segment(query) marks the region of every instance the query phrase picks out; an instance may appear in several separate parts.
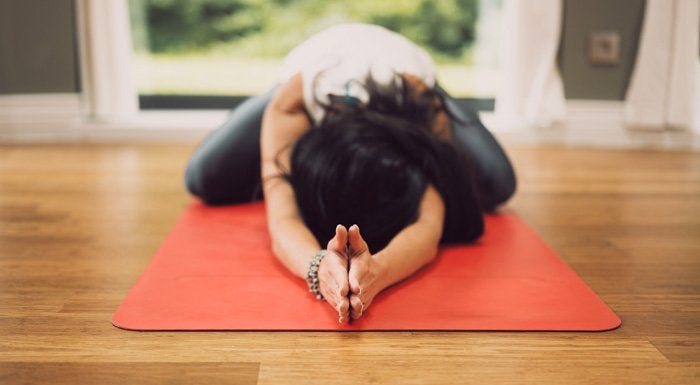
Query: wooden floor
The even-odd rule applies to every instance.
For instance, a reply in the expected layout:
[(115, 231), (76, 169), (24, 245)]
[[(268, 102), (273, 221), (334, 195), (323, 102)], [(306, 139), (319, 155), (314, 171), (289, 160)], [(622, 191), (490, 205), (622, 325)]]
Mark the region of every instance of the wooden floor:
[(520, 178), (519, 190), (511, 205), (623, 319), (623, 327), (606, 333), (451, 332), (329, 333), (271, 332), (128, 332), (109, 324), (113, 313), (189, 200), (181, 185), (181, 171), (193, 146), (81, 145), (0, 146), (0, 384), (41, 383), (62, 384), (200, 383), (215, 384), (343, 384), (347, 383), (446, 384), (463, 383), (484, 384), (700, 384), (700, 153), (674, 152), (509, 148)]

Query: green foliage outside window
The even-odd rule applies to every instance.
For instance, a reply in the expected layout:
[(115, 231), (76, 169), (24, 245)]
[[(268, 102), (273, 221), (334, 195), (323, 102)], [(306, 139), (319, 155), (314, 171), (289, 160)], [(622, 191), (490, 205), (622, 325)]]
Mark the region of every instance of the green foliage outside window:
[(475, 38), (475, 27), (478, 14), (478, 0), (402, 0), (396, 1), (378, 0), (328, 1), (316, 0), (131, 0), (132, 18), (137, 20), (134, 32), (148, 51), (155, 53), (179, 53), (210, 50), (234, 50), (238, 54), (260, 57), (281, 57), (306, 37), (331, 25), (342, 22), (357, 21), (379, 24), (404, 35), (424, 47), (439, 61), (454, 61), (464, 57)]

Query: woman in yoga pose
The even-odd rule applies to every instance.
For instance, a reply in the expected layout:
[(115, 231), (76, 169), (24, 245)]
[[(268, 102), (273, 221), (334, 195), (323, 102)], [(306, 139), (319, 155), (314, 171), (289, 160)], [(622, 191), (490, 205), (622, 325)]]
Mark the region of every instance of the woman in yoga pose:
[(296, 47), (283, 62), (280, 84), (268, 93), (248, 99), (234, 110), (225, 125), (211, 134), (193, 154), (184, 176), (188, 190), (208, 204), (217, 205), (252, 201), (262, 185), (273, 252), (292, 273), (307, 280), (311, 292), (337, 310), (340, 322), (362, 317), (376, 295), (389, 286), (408, 277), (435, 258), (439, 244), (474, 241), (483, 233), (483, 211), (493, 210), (508, 199), (516, 189), (513, 169), (502, 149), (473, 112), (460, 106), (436, 84), (433, 64), (427, 53), (404, 37), (377, 26), (348, 23), (325, 30)]

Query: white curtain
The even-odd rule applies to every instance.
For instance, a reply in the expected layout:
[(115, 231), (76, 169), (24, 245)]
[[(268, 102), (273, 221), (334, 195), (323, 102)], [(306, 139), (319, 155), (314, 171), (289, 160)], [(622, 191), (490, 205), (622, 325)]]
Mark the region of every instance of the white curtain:
[(518, 122), (530, 125), (545, 126), (565, 116), (565, 100), (563, 86), (556, 59), (560, 38), (562, 19), (562, 0), (537, 0), (533, 1), (513, 0), (505, 0), (503, 4), (503, 24), (500, 60), (500, 68), (502, 72), (502, 81), (497, 90), (495, 110), (497, 116), (507, 122)]
[(696, 64), (695, 75), (694, 98), (694, 117), (692, 125), (692, 130), (699, 134), (700, 134), (700, 56)]
[(625, 100), (625, 122), (630, 128), (663, 129), (670, 127), (691, 128), (698, 115), (697, 86), (699, 16), (700, 12), (698, 0), (647, 0), (641, 36), (635, 65)]
[(129, 20), (128, 1), (124, 0), (105, 1), (101, 0), (79, 0), (77, 10), (80, 30), (82, 78), (86, 113), (94, 121), (112, 122), (130, 119), (138, 110), (137, 93), (132, 68), (132, 46)]

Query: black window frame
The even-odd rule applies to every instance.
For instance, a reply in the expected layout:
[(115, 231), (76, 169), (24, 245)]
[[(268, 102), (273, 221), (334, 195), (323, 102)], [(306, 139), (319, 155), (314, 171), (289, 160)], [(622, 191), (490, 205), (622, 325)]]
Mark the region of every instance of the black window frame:
[[(139, 106), (141, 110), (162, 110), (160, 109), (182, 110), (232, 109), (251, 96), (249, 95), (235, 95), (231, 96), (209, 95), (165, 95), (139, 94)], [(494, 111), (495, 100), (493, 98), (455, 98), (456, 102), (460, 105), (479, 111)]]

